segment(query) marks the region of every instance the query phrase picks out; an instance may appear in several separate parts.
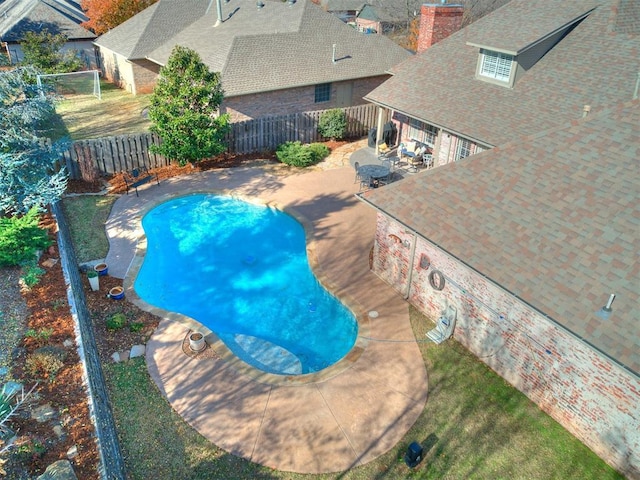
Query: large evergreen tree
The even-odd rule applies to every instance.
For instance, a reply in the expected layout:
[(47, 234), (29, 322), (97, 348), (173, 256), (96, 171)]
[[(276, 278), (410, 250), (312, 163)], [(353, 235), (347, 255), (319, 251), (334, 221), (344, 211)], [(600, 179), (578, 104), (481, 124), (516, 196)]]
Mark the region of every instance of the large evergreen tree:
[(151, 97), (149, 116), (152, 122), (151, 131), (158, 134), (162, 140), (161, 145), (153, 146), (153, 151), (171, 159), (175, 159), (182, 165), (215, 156), (225, 151), (224, 138), (229, 129), (229, 115), (219, 115), (219, 108), (223, 100), (223, 93), (219, 73), (210, 72), (196, 51), (176, 45), (166, 65), (161, 69), (157, 84)]
[(32, 65), (48, 74), (57, 73), (63, 73), (81, 70), (85, 65), (75, 50), (71, 50), (63, 51), (62, 49), (67, 41), (67, 37), (63, 34), (52, 34), (46, 28), (39, 32), (27, 32), (20, 43), (24, 56), (22, 63), (28, 65)]
[(32, 82), (38, 71), (32, 67), (24, 67), (0, 73), (0, 214), (26, 213), (34, 206), (41, 209), (60, 198), (66, 188), (67, 175), (64, 169), (56, 168), (62, 150), (66, 148), (66, 142), (60, 141), (48, 146), (42, 137), (42, 131), (55, 112), (53, 98), (35, 87)]

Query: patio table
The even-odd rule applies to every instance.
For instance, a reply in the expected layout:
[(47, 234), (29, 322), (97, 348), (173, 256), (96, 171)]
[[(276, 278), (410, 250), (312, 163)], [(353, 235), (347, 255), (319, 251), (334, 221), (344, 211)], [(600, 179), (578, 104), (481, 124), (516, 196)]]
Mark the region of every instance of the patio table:
[(367, 164), (359, 167), (359, 173), (362, 178), (370, 178), (370, 185), (374, 187), (378, 187), (378, 180), (379, 180), (388, 176), (390, 171), (389, 167), (383, 165)]

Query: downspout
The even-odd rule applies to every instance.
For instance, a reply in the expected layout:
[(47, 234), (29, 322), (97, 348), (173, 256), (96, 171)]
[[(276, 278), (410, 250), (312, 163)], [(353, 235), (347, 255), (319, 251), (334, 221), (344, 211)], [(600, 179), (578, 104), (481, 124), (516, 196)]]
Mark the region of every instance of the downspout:
[[(408, 269), (407, 286), (404, 296), (405, 301), (409, 298), (411, 287), (414, 268), (415, 255), (417, 240), (417, 234), (409, 229), (408, 233), (412, 234), (412, 238), (409, 263), (408, 265), (409, 271)], [(407, 230), (404, 231), (407, 233)]]

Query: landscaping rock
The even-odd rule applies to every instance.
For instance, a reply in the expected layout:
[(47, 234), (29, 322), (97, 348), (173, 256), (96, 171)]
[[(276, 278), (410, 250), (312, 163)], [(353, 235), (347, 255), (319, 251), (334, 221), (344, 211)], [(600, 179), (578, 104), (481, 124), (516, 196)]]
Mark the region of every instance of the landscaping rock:
[(47, 267), (45, 268), (50, 268), (57, 264), (57, 262), (60, 260), (57, 258), (48, 258), (48, 259), (43, 262), (42, 261), (42, 266)]
[(71, 339), (67, 339), (63, 342), (63, 346), (67, 348), (72, 347), (74, 345), (74, 341)]
[(4, 394), (8, 397), (13, 396), (11, 395), (17, 394), (23, 389), (23, 385), (20, 383), (12, 381), (8, 381), (4, 386), (2, 390)]
[(65, 434), (63, 427), (60, 425), (55, 425), (53, 428), (53, 430), (58, 439), (64, 438)]
[(35, 480), (78, 480), (76, 475), (71, 464), (68, 460), (59, 460), (54, 463), (48, 466), (44, 473)]
[(48, 421), (55, 417), (56, 413), (55, 409), (49, 404), (45, 404), (34, 409), (31, 413), (31, 417), (37, 421), (41, 423)]
[(111, 359), (112, 359), (114, 363), (119, 363), (121, 360), (119, 352), (115, 352), (111, 355)]
[(77, 457), (78, 453), (78, 450), (77, 445), (73, 445), (73, 446), (69, 448), (66, 454), (68, 459), (71, 460), (76, 457)]
[(145, 345), (134, 345), (131, 350), (129, 358), (133, 358), (143, 356), (145, 355)]

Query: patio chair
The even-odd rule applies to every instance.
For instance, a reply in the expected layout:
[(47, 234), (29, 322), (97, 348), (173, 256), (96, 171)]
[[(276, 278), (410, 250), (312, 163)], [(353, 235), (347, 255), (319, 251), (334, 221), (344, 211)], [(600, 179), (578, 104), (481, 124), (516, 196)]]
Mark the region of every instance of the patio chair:
[(360, 180), (359, 191), (365, 191), (370, 189), (372, 185), (372, 180), (371, 178), (367, 176), (368, 177), (361, 177)]
[(429, 153), (424, 153), (422, 156), (422, 162), (424, 167), (428, 169), (432, 168), (434, 166), (434, 162), (433, 155)]
[(354, 184), (363, 179), (362, 178), (360, 172), (360, 165), (358, 161), (357, 160), (354, 164), (355, 174)]

